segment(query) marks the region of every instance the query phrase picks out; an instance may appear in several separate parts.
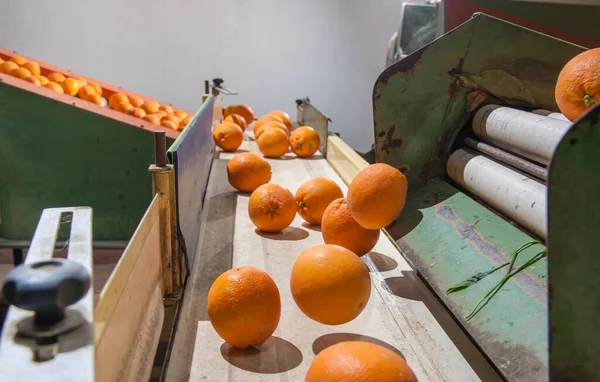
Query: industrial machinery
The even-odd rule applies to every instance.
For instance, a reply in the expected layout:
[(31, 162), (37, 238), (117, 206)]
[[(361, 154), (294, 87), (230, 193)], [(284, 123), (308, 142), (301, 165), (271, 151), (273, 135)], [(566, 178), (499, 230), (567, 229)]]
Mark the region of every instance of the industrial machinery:
[[(582, 48), (483, 14), (476, 14), (469, 21), (387, 68), (376, 81), (373, 94), (376, 160), (393, 166), (405, 173), (409, 182), (409, 196), (404, 212), (387, 230), (414, 266), (503, 376), (510, 381), (546, 381), (550, 370), (551, 380), (593, 380), (598, 371), (595, 339), (599, 334), (596, 319), (598, 312), (597, 263), (594, 236), (600, 225), (591, 194), (599, 182), (597, 169), (600, 159), (595, 145), (600, 136), (597, 126), (600, 109), (596, 107), (575, 123), (568, 122), (559, 114), (554, 99), (554, 88), (558, 74), (567, 61), (581, 52)], [(446, 294), (449, 288), (479, 272), (485, 272), (510, 260), (514, 251), (533, 240), (547, 245), (548, 256), (512, 278), (486, 307), (470, 320), (465, 318), (482, 297), (503, 277), (502, 272), (494, 273), (460, 293)], [(537, 246), (523, 251), (515, 264), (522, 264), (544, 248)]]
[[(7, 380), (104, 381), (127, 380), (204, 381), (302, 380), (314, 355), (334, 343), (351, 340), (376, 342), (402, 354), (420, 381), (547, 381), (594, 380), (598, 374), (598, 306), (600, 290), (595, 283), (600, 267), (594, 247), (600, 219), (593, 196), (600, 186), (597, 168), (600, 161), (600, 106), (593, 109), (573, 124), (560, 119), (553, 97), (555, 80), (564, 63), (584, 49), (479, 13), (468, 22), (387, 68), (376, 81), (373, 94), (376, 160), (398, 168), (408, 177), (409, 193), (404, 211), (363, 259), (371, 272), (372, 292), (366, 308), (355, 320), (340, 326), (321, 325), (301, 314), (289, 292), (289, 272), (298, 253), (323, 242), (319, 228), (306, 224), (298, 217), (283, 232), (272, 234), (257, 231), (247, 215), (249, 195), (237, 192), (227, 182), (227, 162), (234, 154), (215, 150), (209, 131), (223, 116), (216, 87), (205, 98), (192, 123), (168, 149), (164, 135), (156, 132), (150, 201), (126, 248), (95, 304), (92, 323), (90, 291), (92, 213), (89, 208), (46, 209), (40, 219), (26, 264), (13, 272), (3, 285), (11, 305), (0, 341), (0, 368)], [(276, 333), (261, 346), (240, 350), (225, 343), (212, 329), (206, 309), (207, 293), (214, 279), (226, 270), (248, 264), (267, 270), (281, 289), (282, 315)], [(329, 130), (328, 118), (306, 99), (297, 101), (298, 123), (314, 123), (326, 145), (314, 156), (303, 160), (292, 155), (270, 160), (273, 181), (293, 191), (310, 178), (321, 176), (335, 180), (345, 192), (356, 173), (369, 164)], [(499, 270), (458, 293), (446, 294), (448, 288), (509, 261), (512, 252), (533, 241), (542, 242), (523, 251), (515, 263), (517, 267), (547, 247), (546, 256), (508, 281), (488, 305), (469, 321), (464, 316), (503, 275)], [(72, 214), (68, 261), (50, 260), (62, 215)], [(258, 151), (253, 135), (248, 129), (240, 151)], [(57, 297), (58, 284), (73, 278), (73, 292)], [(47, 269), (48, 277), (35, 279), (41, 268)]]

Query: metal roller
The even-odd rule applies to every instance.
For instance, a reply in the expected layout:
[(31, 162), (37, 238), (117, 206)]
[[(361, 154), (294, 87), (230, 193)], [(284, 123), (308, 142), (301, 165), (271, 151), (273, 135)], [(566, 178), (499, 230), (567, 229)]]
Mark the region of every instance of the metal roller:
[(509, 168), (470, 149), (460, 149), (452, 154), (447, 163), (447, 173), (454, 181), (495, 209), (519, 224), (524, 228), (545, 239), (547, 234), (547, 189), (545, 185), (529, 177)]
[(537, 114), (495, 105), (488, 105), (483, 107), (476, 113), (472, 124), (474, 133), (480, 139), (544, 165), (548, 165), (556, 147), (571, 124), (555, 118), (551, 118)]

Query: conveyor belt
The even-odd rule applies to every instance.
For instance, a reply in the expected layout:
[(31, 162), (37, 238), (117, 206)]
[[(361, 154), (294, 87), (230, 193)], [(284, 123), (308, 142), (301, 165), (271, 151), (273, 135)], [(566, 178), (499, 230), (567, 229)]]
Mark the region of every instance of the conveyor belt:
[[(294, 259), (305, 249), (323, 243), (318, 227), (307, 226), (298, 215), (291, 226), (279, 234), (263, 234), (256, 232), (247, 215), (248, 194), (238, 194), (227, 182), (226, 164), (233, 154), (216, 152), (203, 208), (202, 225), (196, 259), (188, 281), (166, 377), (166, 381), (302, 381), (316, 351), (336, 342), (359, 339), (384, 343), (402, 353), (421, 381), (495, 381), (500, 379), (483, 357), (420, 280), (392, 242), (383, 234), (371, 254), (362, 257), (371, 270), (373, 286), (370, 302), (359, 317), (348, 324), (337, 326), (325, 326), (309, 319), (296, 307), (289, 290), (289, 277)], [(213, 281), (218, 275), (234, 266), (254, 265), (267, 271), (279, 285), (282, 301), (282, 314), (280, 324), (273, 337), (259, 348), (246, 351), (237, 350), (224, 343), (211, 326), (206, 310), (206, 295)], [(273, 169), (272, 182), (286, 186), (293, 192), (305, 181), (317, 175), (334, 179), (346, 192), (347, 188), (323, 157), (300, 160), (289, 154), (285, 158), (269, 161)], [(240, 150), (257, 151), (257, 146), (249, 136)]]

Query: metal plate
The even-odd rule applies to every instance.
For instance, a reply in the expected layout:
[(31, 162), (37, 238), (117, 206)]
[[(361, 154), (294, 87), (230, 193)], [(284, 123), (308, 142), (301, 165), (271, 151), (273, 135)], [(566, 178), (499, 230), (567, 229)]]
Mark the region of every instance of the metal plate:
[(168, 150), (169, 157), (175, 166), (175, 182), (177, 199), (178, 223), (184, 242), (190, 268), (194, 261), (200, 228), (201, 215), (204, 196), (214, 154), (214, 141), (212, 135), (213, 111), (214, 96), (210, 95), (196, 114), (189, 125)]

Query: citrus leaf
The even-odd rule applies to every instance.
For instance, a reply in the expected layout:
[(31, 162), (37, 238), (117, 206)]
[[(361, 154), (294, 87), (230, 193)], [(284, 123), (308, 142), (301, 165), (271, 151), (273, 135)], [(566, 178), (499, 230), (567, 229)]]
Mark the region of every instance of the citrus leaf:
[(489, 275), (502, 268), (510, 264), (507, 262), (497, 267), (485, 272), (479, 272), (475, 274), (469, 278), (447, 289), (446, 294), (454, 293), (465, 289), (478, 282)]

